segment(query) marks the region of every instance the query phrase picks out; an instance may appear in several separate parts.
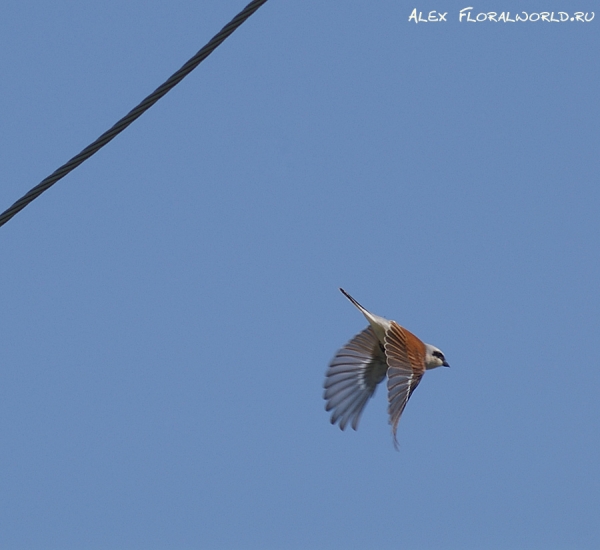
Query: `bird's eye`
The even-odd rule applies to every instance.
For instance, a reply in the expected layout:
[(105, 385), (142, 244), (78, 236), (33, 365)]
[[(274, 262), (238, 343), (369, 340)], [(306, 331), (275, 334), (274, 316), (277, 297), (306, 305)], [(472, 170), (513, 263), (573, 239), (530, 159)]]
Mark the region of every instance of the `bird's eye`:
[(442, 353), (438, 351), (434, 351), (432, 354), (433, 356), (438, 358), (443, 361), (444, 359), (444, 355)]

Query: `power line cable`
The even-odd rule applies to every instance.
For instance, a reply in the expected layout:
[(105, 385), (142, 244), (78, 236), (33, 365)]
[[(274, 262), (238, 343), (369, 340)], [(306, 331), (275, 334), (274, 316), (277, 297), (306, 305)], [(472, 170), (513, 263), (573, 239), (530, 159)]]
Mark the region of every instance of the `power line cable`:
[(53, 185), (97, 152), (131, 124), (165, 95), (191, 72), (260, 7), (268, 0), (253, 0), (226, 25), (201, 49), (174, 74), (115, 124), (92, 143), (33, 188), (0, 215), (0, 227), (6, 223), (14, 216)]

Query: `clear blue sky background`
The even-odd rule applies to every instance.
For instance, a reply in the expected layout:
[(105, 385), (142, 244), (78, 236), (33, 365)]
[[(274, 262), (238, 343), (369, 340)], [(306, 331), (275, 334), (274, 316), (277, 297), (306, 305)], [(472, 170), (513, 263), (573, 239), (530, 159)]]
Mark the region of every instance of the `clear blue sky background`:
[[(479, 11), (600, 11), (597, 2), (519, 1), (444, 2), (271, 0), (189, 77), (117, 139), (0, 229), (0, 548), (5, 549), (507, 549), (595, 549), (600, 547), (600, 191), (599, 187), (600, 73), (600, 12), (591, 23), (458, 23), (458, 9), (471, 5)], [(0, 14), (0, 210), (6, 207), (99, 135), (177, 69), (245, 5), (245, 0), (120, 1), (5, 0)], [(399, 425), (400, 452), (394, 451), (381, 389), (368, 406), (357, 433), (330, 426), (322, 397), (323, 374), (334, 352), (365, 325), (364, 319), (336, 289), (341, 285), (373, 312), (392, 318), (444, 351), (452, 367), (427, 373)], [(448, 11), (448, 23), (408, 23), (414, 9)]]

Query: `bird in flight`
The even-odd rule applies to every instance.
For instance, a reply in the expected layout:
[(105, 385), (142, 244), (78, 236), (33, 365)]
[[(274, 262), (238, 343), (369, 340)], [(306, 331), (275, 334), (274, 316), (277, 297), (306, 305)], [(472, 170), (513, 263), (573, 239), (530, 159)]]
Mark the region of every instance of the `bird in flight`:
[(442, 366), (449, 367), (443, 353), (437, 348), (422, 341), (397, 323), (371, 313), (364, 308), (344, 290), (340, 288), (341, 292), (359, 309), (369, 322), (369, 326), (355, 336), (336, 353), (327, 370), (324, 385), (325, 390), (326, 410), (331, 412), (331, 424), (339, 423), (340, 429), (344, 430), (349, 422), (355, 431), (367, 402), (374, 394), (376, 387), (387, 377), (388, 401), (388, 412), (396, 449), (398, 445), (396, 433), (400, 417), (410, 397), (418, 385), (426, 370)]

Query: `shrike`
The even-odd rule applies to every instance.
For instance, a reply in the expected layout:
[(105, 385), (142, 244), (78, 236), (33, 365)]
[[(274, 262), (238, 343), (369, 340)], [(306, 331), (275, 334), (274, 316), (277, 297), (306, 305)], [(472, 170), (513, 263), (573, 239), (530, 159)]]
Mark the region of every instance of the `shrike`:
[(443, 353), (437, 348), (422, 341), (397, 323), (371, 313), (364, 308), (340, 287), (341, 292), (360, 310), (369, 322), (369, 326), (353, 338), (336, 353), (327, 370), (324, 385), (325, 390), (326, 410), (331, 412), (331, 424), (338, 422), (340, 429), (344, 430), (350, 421), (353, 429), (357, 429), (360, 417), (368, 400), (372, 397), (378, 384), (387, 377), (389, 422), (392, 427), (395, 447), (398, 445), (396, 434), (400, 417), (410, 397), (418, 385), (425, 371), (442, 366), (449, 367)]

